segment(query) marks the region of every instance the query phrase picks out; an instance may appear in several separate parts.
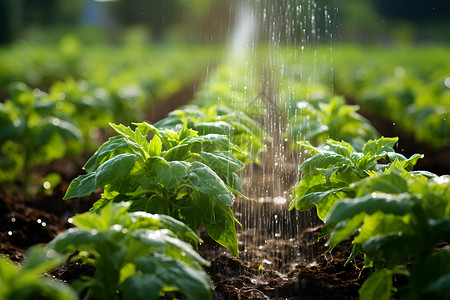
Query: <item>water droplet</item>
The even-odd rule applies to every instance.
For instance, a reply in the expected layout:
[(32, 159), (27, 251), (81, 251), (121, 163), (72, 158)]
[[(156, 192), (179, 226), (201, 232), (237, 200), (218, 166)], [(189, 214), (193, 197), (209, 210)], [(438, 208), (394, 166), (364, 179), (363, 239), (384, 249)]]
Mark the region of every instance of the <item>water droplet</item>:
[(448, 78), (445, 78), (444, 83), (447, 88), (450, 88), (450, 77), (446, 77)]
[(8, 231), (8, 235), (11, 236), (13, 234), (12, 231)]
[(47, 181), (43, 183), (44, 190), (45, 189), (49, 189), (51, 186), (50, 182)]
[(52, 122), (53, 125), (58, 126), (60, 125), (61, 120), (57, 118), (53, 118), (51, 122)]
[(15, 216), (14, 218), (13, 216), (11, 219), (11, 222), (15, 222), (16, 220)]

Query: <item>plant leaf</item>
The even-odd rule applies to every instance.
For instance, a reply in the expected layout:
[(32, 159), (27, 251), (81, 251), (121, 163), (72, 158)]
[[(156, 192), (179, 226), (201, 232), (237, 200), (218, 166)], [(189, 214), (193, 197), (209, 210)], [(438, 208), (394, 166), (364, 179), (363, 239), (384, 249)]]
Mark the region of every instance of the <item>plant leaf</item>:
[(389, 270), (385, 269), (383, 270), (377, 271), (369, 276), (365, 281), (362, 286), (359, 290), (359, 295), (360, 299), (365, 300), (390, 300), (394, 289), (392, 284), (393, 272)]
[(193, 162), (189, 171), (188, 175), (188, 179), (191, 184), (200, 191), (208, 195), (214, 195), (225, 205), (231, 207), (234, 201), (234, 195), (229, 191), (224, 183), (212, 169), (202, 163), (197, 162)]
[(137, 159), (137, 155), (133, 154), (120, 154), (104, 162), (95, 172), (88, 174), (79, 176), (72, 181), (63, 199), (68, 199), (85, 196), (91, 194), (94, 190), (107, 184), (113, 184), (123, 177), (129, 174)]

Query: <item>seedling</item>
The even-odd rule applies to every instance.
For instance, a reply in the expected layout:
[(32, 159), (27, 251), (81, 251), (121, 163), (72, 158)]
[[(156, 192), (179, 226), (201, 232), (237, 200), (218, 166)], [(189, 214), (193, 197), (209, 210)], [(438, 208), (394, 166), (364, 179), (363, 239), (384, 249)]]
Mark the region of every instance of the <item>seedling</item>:
[[(240, 149), (232, 145), (226, 135), (210, 134), (200, 136), (185, 123), (179, 132), (166, 129), (159, 129), (147, 123), (138, 123), (134, 132), (131, 128), (120, 125), (110, 124), (120, 135), (111, 138), (99, 148), (84, 166), (88, 173), (73, 180), (68, 189), (64, 199), (86, 196), (99, 187), (104, 187), (102, 198), (92, 206), (97, 210), (109, 202), (132, 201), (131, 210), (167, 214), (182, 221), (195, 230), (203, 223), (212, 238), (229, 249), (233, 254), (238, 255), (237, 240), (235, 228), (235, 219), (231, 207), (237, 194), (241, 195), (241, 182), (236, 173), (245, 165), (233, 156), (234, 152), (243, 153)], [(154, 134), (150, 142), (146, 138), (149, 133)]]
[(59, 235), (47, 245), (47, 249), (67, 255), (71, 254), (70, 259), (75, 260), (79, 259), (94, 266), (96, 270), (93, 276), (82, 278), (73, 285), (81, 295), (86, 293), (84, 299), (157, 299), (164, 294), (179, 291), (191, 299), (211, 299), (211, 281), (200, 265), (208, 265), (186, 241), (197, 243), (201, 241), (195, 232), (181, 222), (165, 215), (154, 215), (142, 212), (128, 212), (129, 203), (110, 203), (95, 213), (87, 212), (73, 217), (72, 223), (77, 226)]

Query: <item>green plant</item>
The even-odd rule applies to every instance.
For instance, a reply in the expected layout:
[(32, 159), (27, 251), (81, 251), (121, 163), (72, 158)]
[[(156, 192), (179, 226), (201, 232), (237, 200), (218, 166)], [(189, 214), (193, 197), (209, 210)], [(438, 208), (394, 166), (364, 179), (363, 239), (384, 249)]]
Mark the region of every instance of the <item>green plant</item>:
[(178, 291), (184, 294), (190, 299), (211, 299), (211, 281), (200, 265), (209, 264), (184, 240), (196, 244), (201, 240), (192, 230), (181, 222), (164, 215), (154, 215), (143, 212), (128, 212), (129, 203), (120, 203), (110, 203), (95, 212), (88, 212), (74, 216), (72, 221), (77, 227), (60, 234), (46, 246), (48, 250), (70, 255), (71, 260), (81, 260), (94, 266), (96, 270), (92, 277), (83, 277), (73, 284), (84, 299), (158, 299), (161, 295)]
[(363, 147), (362, 152), (357, 152), (349, 143), (329, 140), (323, 145), (319, 147), (314, 147), (308, 142), (299, 142), (300, 145), (312, 152), (312, 156), (303, 162), (299, 170), (304, 173), (300, 181), (294, 188), (290, 205), (290, 209), (296, 208), (301, 211), (305, 211), (310, 210), (314, 204), (317, 209), (318, 216), (323, 220), (338, 199), (345, 197), (353, 197), (355, 193), (354, 189), (349, 185), (378, 172), (381, 172), (386, 169), (393, 163), (399, 164), (407, 171), (411, 171), (417, 160), (424, 156), (415, 153), (409, 159), (400, 154), (394, 152), (393, 148), (399, 138), (391, 138), (381, 137), (380, 139), (368, 141)]
[[(212, 134), (220, 134), (228, 136), (231, 142), (250, 155), (249, 159), (256, 163), (260, 163), (260, 157), (261, 152), (265, 151), (265, 142), (270, 142), (271, 138), (267, 136), (263, 128), (258, 123), (243, 112), (235, 111), (226, 106), (220, 105), (212, 105), (201, 107), (194, 105), (188, 105), (173, 111), (165, 118), (154, 124), (159, 128), (165, 128), (173, 130), (179, 130), (186, 121), (189, 128), (197, 131), (199, 135)], [(243, 155), (236, 153), (237, 157), (242, 161), (249, 162), (246, 158), (247, 154)]]
[[(366, 299), (390, 299), (398, 289), (393, 288), (393, 276), (398, 275), (407, 276), (409, 283), (399, 289), (397, 294), (408, 299), (421, 299), (428, 297), (435, 299), (447, 299), (450, 295), (449, 285), (450, 281), (449, 273), (450, 250), (448, 246), (435, 251), (434, 247), (439, 243), (449, 244), (450, 240), (450, 177), (444, 176), (429, 179), (421, 175), (414, 175), (402, 171), (401, 165), (393, 165), (384, 172), (354, 183), (353, 188), (356, 192), (356, 197), (343, 199), (337, 202), (326, 217), (326, 231), (331, 235), (328, 241), (330, 248), (350, 236), (354, 236), (353, 241), (355, 245), (353, 256), (359, 251), (364, 253), (366, 266), (375, 267), (376, 271), (366, 280), (360, 290), (360, 297)], [(412, 266), (407, 266), (410, 261), (414, 262)]]
[(54, 159), (62, 157), (69, 152), (79, 152), (83, 137), (77, 125), (69, 115), (60, 111), (57, 102), (49, 100), (44, 92), (37, 90), (32, 90), (24, 84), (18, 83), (11, 86), (11, 99), (4, 103), (0, 103), (0, 141), (1, 147), (0, 164), (1, 168), (0, 175), (0, 182), (6, 182), (18, 179), (21, 173), (23, 180), (23, 185), (27, 187), (31, 165), (49, 162)]
[[(231, 144), (226, 135), (210, 134), (199, 136), (197, 132), (188, 128), (187, 123), (177, 132), (166, 129), (158, 129), (149, 123), (137, 123), (134, 131), (128, 126), (110, 124), (120, 135), (111, 138), (99, 148), (83, 167), (88, 173), (73, 180), (66, 193), (64, 199), (68, 199), (88, 195), (101, 186), (105, 188), (101, 198), (92, 208), (97, 209), (112, 201), (132, 201), (131, 210), (165, 214), (175, 217), (194, 229), (203, 224), (212, 238), (229, 249), (234, 255), (238, 254), (235, 220), (231, 207), (235, 198), (234, 193), (241, 194), (242, 185), (236, 173), (245, 165), (232, 155), (236, 152), (242, 156), (242, 151)], [(149, 143), (147, 137), (150, 132), (154, 135)]]
[(349, 143), (356, 149), (361, 150), (365, 141), (379, 137), (377, 132), (368, 121), (364, 117), (357, 113), (359, 107), (355, 106), (346, 105), (343, 97), (334, 96), (329, 102), (303, 100), (295, 103), (295, 109), (291, 110), (289, 118), (290, 121), (287, 128), (286, 135), (295, 147), (297, 141), (307, 140), (317, 144), (324, 143), (327, 139), (342, 140)]
[(39, 246), (35, 246), (28, 251), (26, 258), (21, 266), (17, 265), (1, 255), (0, 258), (0, 299), (16, 299), (20, 300), (39, 299), (70, 300), (74, 300), (78, 298), (74, 290), (69, 286), (51, 278), (41, 275), (45, 272), (50, 270), (64, 262), (66, 257), (54, 251), (49, 251)]
[[(436, 148), (448, 145), (450, 128), (448, 121), (450, 114), (449, 106), (450, 102), (450, 93), (445, 81), (448, 76), (449, 64), (445, 57), (448, 50), (444, 46), (416, 48), (406, 47), (387, 49), (364, 47), (353, 47), (345, 46), (341, 52), (341, 59), (336, 61), (335, 67), (337, 76), (335, 77), (337, 90), (344, 95), (357, 102), (363, 111), (370, 113), (375, 113), (393, 122), (396, 126), (412, 133), (417, 140), (425, 142)], [(400, 115), (398, 111), (406, 111)]]
[[(450, 260), (450, 252), (448, 246), (434, 251), (434, 247), (440, 242), (449, 243), (450, 229), (450, 178), (446, 176), (439, 177), (427, 171), (413, 171), (413, 167), (423, 155), (415, 154), (408, 159), (392, 150), (398, 138), (382, 138), (365, 143), (362, 152), (356, 152), (349, 144), (330, 140), (321, 147), (314, 147), (307, 143), (300, 143), (315, 154), (304, 162), (299, 169), (306, 173), (294, 189), (290, 209), (309, 210), (315, 205), (319, 216), (325, 223), (321, 238), (328, 236), (329, 250), (348, 237), (353, 237), (353, 250), (346, 263), (350, 261), (361, 251), (365, 256), (365, 267), (375, 267), (376, 271), (366, 280), (360, 290), (360, 297), (364, 299), (391, 299), (395, 291), (397, 296), (413, 299), (421, 299), (425, 296), (443, 300), (450, 295), (447, 287), (449, 268), (444, 267), (436, 271), (433, 266), (440, 265), (447, 265)], [(408, 276), (409, 283), (398, 290), (392, 285), (394, 276)], [(414, 262), (410, 268), (409, 262)]]

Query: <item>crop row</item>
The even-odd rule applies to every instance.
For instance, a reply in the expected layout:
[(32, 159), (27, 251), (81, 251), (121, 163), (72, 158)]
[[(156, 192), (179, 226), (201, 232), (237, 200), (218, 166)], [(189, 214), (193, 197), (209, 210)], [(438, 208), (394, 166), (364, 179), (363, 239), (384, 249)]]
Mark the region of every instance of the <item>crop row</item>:
[[(202, 224), (212, 238), (230, 250), (234, 255), (238, 255), (237, 239), (235, 226), (236, 220), (231, 209), (236, 195), (241, 195), (242, 188), (240, 180), (236, 173), (252, 160), (258, 160), (259, 153), (264, 150), (264, 134), (260, 126), (243, 112), (238, 112), (226, 106), (208, 106), (190, 105), (184, 109), (176, 110), (154, 126), (145, 122), (132, 124), (133, 129), (127, 126), (111, 124), (118, 135), (111, 138), (99, 148), (83, 167), (88, 173), (73, 180), (67, 191), (65, 199), (87, 195), (99, 187), (103, 187), (102, 197), (93, 206), (90, 212), (72, 217), (72, 223), (77, 227), (60, 234), (45, 247), (35, 247), (30, 250), (20, 272), (4, 259), (2, 263), (2, 280), (6, 283), (0, 287), (0, 294), (6, 298), (12, 295), (22, 295), (26, 299), (32, 292), (47, 297), (74, 299), (78, 295), (68, 286), (36, 276), (66, 261), (84, 261), (96, 267), (92, 277), (81, 279), (72, 285), (81, 297), (88, 299), (108, 298), (141, 299), (156, 299), (162, 294), (180, 292), (192, 299), (210, 299), (211, 282), (199, 265), (207, 263), (194, 250), (200, 240), (195, 232)], [(29, 288), (19, 293), (21, 285), (17, 281), (24, 276), (30, 277)]]
[[(73, 180), (67, 191), (65, 199), (88, 195), (98, 188), (103, 187), (102, 197), (92, 206), (92, 212), (74, 216), (71, 221), (76, 227), (59, 235), (47, 245), (33, 247), (29, 252), (20, 272), (4, 259), (2, 263), (2, 279), (6, 284), (2, 285), (1, 294), (7, 298), (11, 295), (21, 295), (25, 298), (31, 293), (70, 299), (77, 295), (71, 288), (38, 275), (66, 261), (85, 261), (96, 268), (92, 277), (82, 278), (72, 285), (80, 296), (87, 299), (100, 297), (132, 299), (148, 297), (155, 299), (164, 293), (180, 292), (193, 299), (205, 299), (210, 297), (211, 282), (199, 265), (208, 264), (193, 251), (200, 240), (195, 232), (202, 224), (213, 239), (230, 250), (234, 255), (238, 255), (238, 243), (235, 228), (236, 220), (232, 210), (235, 194), (243, 197), (241, 181), (236, 173), (250, 162), (259, 163), (260, 154), (270, 140), (260, 125), (245, 113), (234, 109), (248, 104), (250, 100), (243, 87), (238, 84), (230, 87), (222, 67), (204, 86), (192, 104), (173, 111), (168, 117), (153, 125), (146, 123), (134, 123), (132, 127), (110, 124), (119, 135), (109, 138), (83, 166), (87, 173)], [(309, 111), (294, 109), (291, 113), (300, 129), (296, 135), (291, 127), (287, 132), (296, 137), (293, 142), (302, 137), (304, 128), (308, 123), (301, 117), (308, 115), (315, 122), (322, 122), (322, 127), (331, 126), (330, 120), (333, 115), (359, 121), (354, 109), (343, 104), (340, 98), (329, 104), (324, 100), (312, 104)], [(317, 144), (332, 131), (325, 130), (315, 137)], [(29, 289), (22, 289), (24, 283), (16, 283), (21, 277), (27, 277)], [(299, 108), (307, 104), (300, 101), (294, 107)], [(262, 113), (255, 109), (254, 116)]]
[[(191, 104), (174, 111), (166, 118), (153, 125), (145, 122), (126, 125), (110, 124), (117, 134), (101, 145), (83, 168), (88, 172), (73, 180), (64, 199), (84, 196), (103, 186), (103, 193), (90, 212), (72, 217), (72, 222), (76, 227), (61, 234), (47, 245), (34, 247), (29, 252), (20, 271), (3, 259), (0, 265), (2, 281), (9, 283), (0, 285), (0, 296), (21, 295), (25, 298), (31, 293), (40, 293), (44, 296), (71, 299), (78, 297), (69, 286), (36, 276), (64, 262), (81, 260), (95, 266), (95, 273), (72, 284), (80, 297), (91, 299), (102, 297), (132, 299), (149, 298), (156, 299), (162, 294), (173, 295), (176, 290), (193, 299), (206, 299), (210, 297), (211, 282), (200, 266), (207, 264), (195, 251), (199, 238), (196, 231), (202, 224), (211, 237), (237, 255), (236, 221), (232, 209), (236, 195), (244, 197), (238, 172), (249, 162), (259, 163), (260, 154), (271, 139), (252, 117), (267, 113), (267, 106), (275, 104), (269, 100), (259, 107), (248, 106), (258, 94), (258, 84), (230, 79), (230, 74), (240, 74), (223, 67), (211, 76)], [(439, 177), (426, 171), (412, 171), (421, 154), (407, 158), (393, 151), (397, 138), (380, 138), (371, 125), (339, 97), (333, 97), (329, 91), (306, 90), (302, 82), (293, 76), (281, 84), (276, 106), (284, 108), (278, 111), (287, 122), (285, 136), (295, 149), (308, 150), (312, 156), (300, 165), (301, 180), (294, 188), (290, 209), (309, 210), (315, 205), (319, 216), (325, 223), (322, 236), (328, 236), (330, 248), (348, 237), (353, 237), (354, 249), (349, 261), (359, 252), (364, 253), (366, 266), (377, 269), (359, 290), (361, 297), (388, 299), (394, 293), (393, 280), (396, 276), (406, 276), (410, 282), (396, 293), (401, 297), (447, 297), (449, 248), (438, 243), (449, 243), (450, 185), (448, 176)], [(19, 88), (18, 93), (22, 103), (32, 102), (33, 91)], [(25, 290), (23, 278), (28, 278), (30, 288)]]
[(25, 179), (24, 187), (29, 179), (30, 168), (41, 163), (46, 163), (58, 158), (66, 157), (77, 158), (84, 152), (92, 153), (97, 147), (102, 133), (109, 122), (117, 122), (125, 124), (144, 118), (144, 112), (158, 100), (165, 99), (196, 79), (201, 71), (200, 67), (206, 64), (204, 51), (194, 47), (181, 49), (164, 46), (144, 46), (132, 43), (124, 46), (110, 47), (100, 44), (88, 47), (73, 37), (65, 37), (58, 47), (21, 44), (13, 45), (11, 49), (0, 49), (1, 73), (0, 86), (9, 88), (1, 91), (2, 95), (8, 97), (0, 102), (0, 142), (1, 146), (0, 167), (0, 184)]
[(417, 140), (430, 144), (437, 148), (449, 145), (450, 127), (449, 123), (450, 111), (450, 65), (447, 58), (449, 49), (432, 47), (413, 49), (407, 48), (395, 49), (381, 49), (375, 48), (363, 49), (352, 47), (343, 47), (340, 51), (340, 55), (335, 61), (335, 81), (338, 91), (353, 99), (360, 105), (362, 109), (390, 120), (402, 129), (413, 134)]

